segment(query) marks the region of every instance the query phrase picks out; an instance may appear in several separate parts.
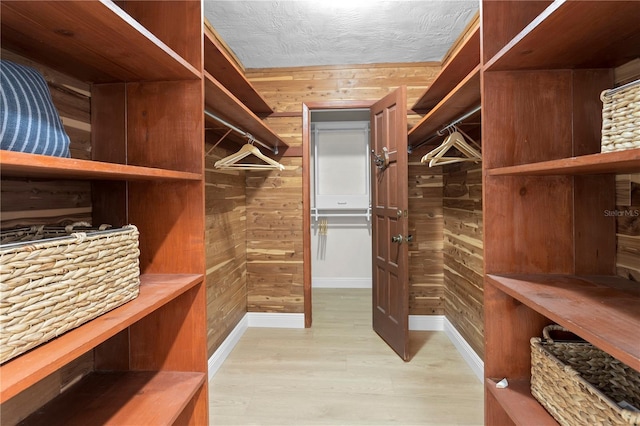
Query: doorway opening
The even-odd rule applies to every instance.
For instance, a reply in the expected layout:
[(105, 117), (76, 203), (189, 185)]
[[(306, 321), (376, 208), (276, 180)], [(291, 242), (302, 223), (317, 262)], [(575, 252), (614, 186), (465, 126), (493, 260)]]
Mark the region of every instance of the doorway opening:
[(374, 102), (343, 102), (329, 103), (317, 102), (303, 105), (303, 222), (305, 233), (303, 237), (304, 255), (305, 326), (310, 328), (312, 321), (312, 288), (371, 288), (371, 235), (369, 134), (370, 120), (369, 106)]
[[(315, 319), (325, 324), (329, 322), (362, 320), (370, 317), (371, 303), (370, 294), (372, 283), (371, 249), (372, 245), (370, 184), (370, 109), (364, 109), (311, 110), (310, 165), (311, 229), (311, 284), (314, 300)], [(339, 306), (324, 303), (327, 298), (340, 301)]]
[[(373, 267), (372, 276), (372, 328), (403, 360), (407, 360), (409, 339), (408, 326), (409, 301), (408, 268), (408, 244), (402, 244), (413, 240), (408, 234), (408, 179), (406, 93), (406, 86), (400, 86), (377, 101), (355, 105), (349, 101), (330, 105), (329, 109), (368, 109), (371, 123), (371, 151), (375, 159), (375, 179), (370, 179), (372, 235), (371, 254)], [(305, 327), (311, 327), (312, 296), (311, 227), (311, 174), (311, 110), (323, 109), (321, 103), (314, 108), (303, 102), (303, 246)]]

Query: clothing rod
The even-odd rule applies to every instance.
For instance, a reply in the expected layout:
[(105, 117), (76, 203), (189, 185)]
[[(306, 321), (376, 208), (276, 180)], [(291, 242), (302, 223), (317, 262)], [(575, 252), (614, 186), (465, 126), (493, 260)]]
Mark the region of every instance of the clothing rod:
[(311, 215), (317, 222), (320, 217), (365, 217), (369, 222), (371, 217), (371, 207), (364, 209), (350, 209), (353, 210), (365, 210), (360, 213), (320, 213), (320, 210), (337, 210), (335, 209), (327, 209), (311, 208)]
[(324, 217), (367, 217), (370, 215), (366, 213), (319, 213), (316, 215)]
[(408, 152), (410, 153), (414, 150), (436, 138), (444, 135), (443, 133), (446, 129), (456, 125), (462, 122), (468, 118), (472, 116), (482, 109), (480, 105), (454, 120), (440, 130), (437, 131), (426, 139), (415, 146), (409, 146)]
[(217, 121), (227, 127), (235, 131), (244, 137), (248, 138), (250, 142), (254, 142), (271, 151), (277, 155), (278, 153), (278, 149), (277, 144), (274, 148), (256, 139), (249, 133), (245, 132), (224, 120), (212, 113), (205, 109), (204, 112), (207, 116)]

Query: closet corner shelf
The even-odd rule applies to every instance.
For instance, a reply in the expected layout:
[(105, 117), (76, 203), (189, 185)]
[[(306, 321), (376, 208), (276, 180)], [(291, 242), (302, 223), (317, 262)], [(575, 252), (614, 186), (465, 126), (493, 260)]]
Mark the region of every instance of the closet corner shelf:
[(198, 274), (141, 274), (140, 292), (137, 298), (82, 325), (7, 362), (0, 367), (0, 403), (8, 400), (87, 351), (92, 349), (160, 307), (168, 303), (203, 281), (203, 276)]
[(487, 172), (489, 176), (534, 176), (569, 175), (590, 174), (633, 173), (640, 172), (640, 148), (621, 151), (594, 154), (526, 164), (489, 169)]
[(613, 67), (640, 56), (640, 32), (638, 28), (638, 16), (640, 16), (640, 2), (635, 1), (621, 2), (596, 1), (590, 2), (555, 1), (546, 9), (491, 59), (485, 65), (484, 71), (524, 70), (530, 69), (594, 68)]
[(537, 400), (531, 395), (530, 386), (530, 381), (526, 379), (517, 379), (507, 378), (509, 385), (507, 388), (501, 389), (496, 388), (496, 382), (502, 379), (495, 380), (487, 378), (485, 381), (485, 387), (488, 391), (499, 403), (510, 418), (516, 424), (528, 424), (542, 426), (557, 426), (558, 424)]
[(162, 180), (177, 180), (200, 181), (202, 177), (201, 173), (196, 173), (154, 168), (69, 158), (54, 157), (50, 156), (0, 150), (0, 171), (3, 176), (48, 178), (65, 179), (91, 179), (145, 181)]
[(3, 1), (0, 8), (2, 40), (3, 47), (10, 47), (17, 52), (84, 81), (96, 83), (136, 81), (196, 80), (201, 78), (201, 74), (197, 69), (124, 11), (111, 1), (77, 1), (55, 2)]
[(67, 392), (58, 397), (26, 419), (25, 424), (46, 426), (74, 424), (127, 424), (136, 425), (173, 424), (205, 382), (206, 373), (165, 371), (151, 372), (127, 372), (91, 373)]
[[(282, 153), (288, 146), (268, 126), (209, 73), (205, 70), (205, 108), (219, 116), (230, 123), (264, 143), (272, 147), (277, 146)], [(205, 115), (205, 121), (218, 126), (219, 124)]]
[(418, 101), (413, 105), (412, 109), (419, 113), (427, 112), (435, 106), (453, 90), (460, 81), (461, 81), (480, 64), (480, 29), (478, 24), (464, 42), (443, 67), (431, 84)]
[(476, 106), (480, 104), (480, 65), (477, 65), (459, 84), (410, 130), (408, 134), (408, 144), (413, 145), (418, 144), (430, 136), (445, 125)]
[(212, 32), (205, 23), (204, 30), (204, 67), (206, 71), (232, 93), (241, 102), (256, 115), (262, 117), (272, 114), (273, 110), (245, 77), (243, 71), (237, 67), (234, 60), (228, 55), (223, 46), (221, 46), (213, 32)]
[(488, 274), (487, 277), (492, 285), (558, 324), (570, 330), (631, 367), (640, 370), (640, 349), (637, 332), (640, 328), (640, 287), (635, 283), (617, 276), (581, 276), (546, 274), (496, 275)]

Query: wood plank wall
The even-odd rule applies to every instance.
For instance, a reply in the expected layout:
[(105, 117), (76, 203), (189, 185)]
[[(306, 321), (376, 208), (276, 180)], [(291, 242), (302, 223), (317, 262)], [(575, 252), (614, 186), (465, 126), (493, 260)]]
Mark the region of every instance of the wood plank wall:
[[(71, 223), (75, 221), (91, 222), (91, 183), (84, 181), (30, 179), (3, 179), (1, 190), (0, 207), (2, 214), (0, 226), (4, 229), (23, 225)], [(43, 75), (49, 86), (53, 101), (63, 122), (66, 131), (70, 138), (70, 150), (72, 158), (91, 159), (91, 136), (90, 113), (91, 90), (89, 85), (3, 49), (1, 50), (2, 58), (38, 69)], [(24, 197), (24, 193), (30, 193), (29, 199)]]
[[(616, 263), (616, 273), (620, 276), (636, 281), (640, 281), (640, 173), (634, 174), (623, 174), (616, 176), (616, 237), (617, 242)], [(640, 79), (640, 59), (637, 58), (615, 69), (614, 76), (616, 85), (622, 85)]]
[(443, 282), (443, 224), (444, 220), (443, 211), (443, 172), (442, 167), (431, 168), (420, 163), (421, 155), (413, 154), (409, 156), (408, 180), (409, 208), (409, 234), (414, 236), (413, 242), (409, 244), (409, 290), (410, 294), (409, 309), (411, 315), (445, 315), (445, 294)]
[(246, 285), (247, 269), (246, 265), (247, 253), (247, 227), (245, 177), (245, 171), (215, 170), (214, 165), (217, 160), (233, 153), (234, 149), (215, 148), (210, 152), (213, 140), (206, 136), (205, 152), (209, 153), (205, 158), (205, 222), (207, 319), (207, 334), (208, 354), (209, 358), (244, 316), (247, 311), (247, 289)]
[[(78, 221), (91, 222), (91, 184), (84, 181), (6, 178), (2, 180), (0, 200), (1, 224), (2, 229), (38, 224), (66, 224)], [(70, 150), (72, 158), (87, 159), (91, 158), (91, 146), (90, 105), (91, 89), (89, 85), (22, 57), (2, 48), (1, 53), (2, 58), (38, 69), (44, 76), (49, 86), (53, 101), (62, 119), (66, 131), (70, 138)], [(0, 405), (2, 424), (15, 424), (52, 399), (93, 370), (93, 350), (85, 354), (40, 381), (33, 386)], [(25, 193), (31, 194), (28, 198), (23, 197)]]
[[(304, 312), (302, 265), (302, 183), (301, 157), (283, 159), (284, 164), (295, 168), (267, 177), (247, 176), (248, 270), (249, 311), (262, 312)], [(441, 67), (435, 63), (413, 63), (358, 66), (308, 67), (302, 68), (247, 70), (246, 76), (274, 109), (276, 115), (266, 119), (266, 123), (292, 147), (302, 146), (302, 102), (377, 100), (404, 83), (408, 88), (408, 109), (424, 91)], [(442, 290), (438, 288), (438, 277), (432, 260), (427, 260), (429, 267), (422, 265), (424, 260), (414, 251), (411, 258), (416, 266), (410, 268), (417, 275), (411, 278), (415, 285), (412, 298), (413, 313), (442, 312)], [(422, 241), (418, 243), (425, 247), (437, 247), (438, 242)], [(415, 124), (421, 117), (412, 113), (409, 117), (410, 126)], [(433, 188), (426, 186), (419, 189), (430, 195)], [(430, 238), (436, 238), (437, 232), (424, 232)], [(436, 207), (428, 206), (432, 213), (437, 216)], [(421, 203), (416, 192), (415, 203)], [(430, 178), (419, 179), (422, 184)]]
[(248, 312), (304, 313), (303, 280), (302, 211), (302, 159), (298, 157), (290, 157), (279, 160), (286, 168), (282, 171), (249, 172), (246, 177), (247, 211), (247, 278)]
[(613, 213), (607, 214), (616, 214), (617, 231), (616, 229), (617, 241), (616, 266), (618, 275), (636, 281), (640, 281), (640, 174), (625, 174), (616, 176), (616, 208)]
[(459, 163), (445, 166), (443, 199), (444, 223), (444, 275), (445, 297), (445, 314), (447, 318), (480, 357), (484, 359), (483, 302), (483, 244), (482, 199), (482, 166), (466, 163)]

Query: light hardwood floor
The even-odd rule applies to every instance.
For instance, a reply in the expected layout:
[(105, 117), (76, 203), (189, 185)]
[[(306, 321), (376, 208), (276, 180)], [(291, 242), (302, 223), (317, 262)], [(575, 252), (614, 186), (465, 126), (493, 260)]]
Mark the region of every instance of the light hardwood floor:
[(412, 360), (405, 363), (372, 331), (371, 324), (371, 291), (358, 289), (315, 289), (313, 295), (313, 327), (309, 329), (283, 329), (249, 328), (210, 383), (210, 425), (480, 425), (483, 421), (483, 387), (443, 332), (411, 332)]

